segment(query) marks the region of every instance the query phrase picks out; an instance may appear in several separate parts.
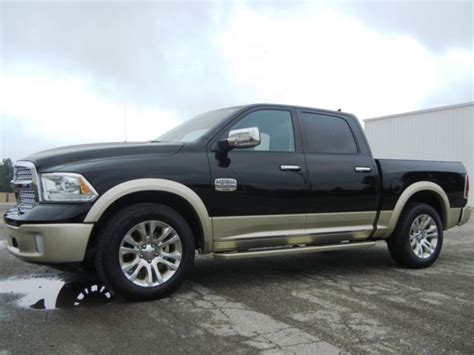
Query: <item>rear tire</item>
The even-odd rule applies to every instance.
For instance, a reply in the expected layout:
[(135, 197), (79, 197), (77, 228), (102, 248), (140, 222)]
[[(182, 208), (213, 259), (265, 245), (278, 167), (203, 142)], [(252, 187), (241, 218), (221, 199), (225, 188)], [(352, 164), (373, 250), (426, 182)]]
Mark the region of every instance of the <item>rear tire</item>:
[(181, 215), (167, 206), (151, 203), (141, 203), (124, 208), (108, 219), (99, 237), (98, 247), (96, 255), (96, 268), (99, 276), (109, 288), (128, 300), (137, 301), (156, 299), (167, 296), (180, 286), (193, 265), (195, 249), (194, 237), (188, 224)]
[(402, 266), (410, 268), (426, 268), (436, 261), (441, 251), (443, 240), (443, 226), (437, 211), (427, 204), (417, 203), (411, 203), (406, 206), (401, 215), (393, 234), (387, 241), (389, 252), (396, 263)]

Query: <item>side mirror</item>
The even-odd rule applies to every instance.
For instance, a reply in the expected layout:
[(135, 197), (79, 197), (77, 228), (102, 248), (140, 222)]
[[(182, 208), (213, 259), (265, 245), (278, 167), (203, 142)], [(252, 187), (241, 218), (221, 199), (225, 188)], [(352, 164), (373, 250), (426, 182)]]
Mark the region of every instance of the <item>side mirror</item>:
[(233, 149), (242, 149), (249, 148), (257, 146), (261, 143), (260, 137), (260, 133), (258, 127), (253, 127), (249, 128), (246, 128), (234, 130), (231, 130), (227, 139), (222, 140), (218, 142), (219, 148), (225, 151), (229, 151)]

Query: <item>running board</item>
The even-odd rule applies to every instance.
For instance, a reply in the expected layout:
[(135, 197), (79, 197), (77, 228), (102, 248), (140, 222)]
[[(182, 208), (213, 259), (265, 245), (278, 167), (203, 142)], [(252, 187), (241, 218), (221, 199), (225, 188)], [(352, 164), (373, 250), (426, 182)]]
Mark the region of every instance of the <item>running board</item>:
[(259, 250), (242, 252), (228, 252), (214, 253), (212, 254), (215, 259), (226, 260), (241, 259), (257, 257), (274, 256), (297, 254), (316, 252), (321, 252), (342, 250), (359, 249), (372, 247), (376, 245), (376, 242), (355, 242), (351, 243), (345, 243), (328, 245), (314, 246), (297, 246), (289, 248)]

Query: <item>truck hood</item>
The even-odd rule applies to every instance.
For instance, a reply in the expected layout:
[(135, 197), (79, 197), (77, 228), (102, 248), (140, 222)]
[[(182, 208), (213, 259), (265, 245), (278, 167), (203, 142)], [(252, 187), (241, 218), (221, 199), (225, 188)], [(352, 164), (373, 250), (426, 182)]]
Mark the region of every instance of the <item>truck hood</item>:
[(128, 157), (150, 155), (171, 155), (179, 151), (184, 144), (180, 143), (162, 143), (145, 142), (141, 143), (111, 143), (89, 144), (69, 146), (47, 150), (30, 155), (25, 160), (30, 161), (34, 163), (38, 171), (55, 170), (73, 164), (85, 161), (105, 159), (119, 157)]

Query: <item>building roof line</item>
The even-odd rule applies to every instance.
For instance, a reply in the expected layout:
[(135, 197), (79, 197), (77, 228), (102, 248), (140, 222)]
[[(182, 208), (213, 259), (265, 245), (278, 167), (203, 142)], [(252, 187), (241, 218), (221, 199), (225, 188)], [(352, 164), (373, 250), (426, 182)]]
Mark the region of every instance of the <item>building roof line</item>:
[(436, 111), (441, 111), (450, 109), (463, 107), (468, 106), (474, 106), (474, 101), (470, 102), (469, 102), (438, 107), (407, 112), (389, 115), (363, 119), (364, 122), (379, 120), (404, 116), (422, 113), (426, 113)]

